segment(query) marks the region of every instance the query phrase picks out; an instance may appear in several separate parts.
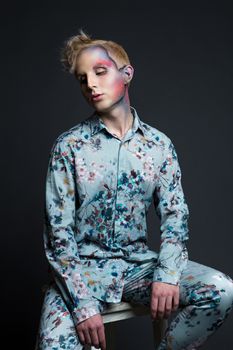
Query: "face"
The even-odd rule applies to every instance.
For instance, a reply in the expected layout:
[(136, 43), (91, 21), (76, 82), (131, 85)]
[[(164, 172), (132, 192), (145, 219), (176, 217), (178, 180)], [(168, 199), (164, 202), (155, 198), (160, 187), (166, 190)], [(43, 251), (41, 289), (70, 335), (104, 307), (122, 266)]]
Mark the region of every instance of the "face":
[[(133, 67), (129, 65), (125, 65), (124, 68), (119, 70), (115, 63), (108, 55), (104, 49), (96, 47), (91, 47), (81, 51), (81, 52), (77, 59), (76, 72), (76, 76), (80, 84), (81, 91), (84, 97), (91, 106), (96, 110), (106, 112), (111, 110), (115, 106), (125, 102), (125, 98), (128, 91), (127, 83), (132, 79), (133, 73)], [(92, 95), (100, 95), (95, 97)]]

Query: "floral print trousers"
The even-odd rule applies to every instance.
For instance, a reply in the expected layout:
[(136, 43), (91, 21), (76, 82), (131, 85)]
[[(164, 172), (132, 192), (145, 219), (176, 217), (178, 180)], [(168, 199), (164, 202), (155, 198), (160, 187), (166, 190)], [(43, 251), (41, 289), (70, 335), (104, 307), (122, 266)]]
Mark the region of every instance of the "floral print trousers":
[[(190, 350), (197, 349), (203, 345), (210, 336), (214, 334), (223, 323), (232, 310), (233, 306), (233, 280), (227, 275), (215, 269), (193, 261), (188, 260), (187, 267), (183, 270), (180, 281), (180, 296), (178, 313), (176, 310), (176, 316), (169, 322), (163, 339), (156, 350)], [(70, 313), (67, 308), (54, 282), (51, 282), (45, 291), (38, 331), (36, 349), (39, 350), (82, 350), (83, 346), (80, 342)], [(150, 306), (151, 283), (155, 266), (155, 261), (148, 262), (128, 262), (128, 267), (126, 270), (124, 287), (122, 297), (122, 301), (131, 301)], [(105, 310), (108, 303), (95, 299), (100, 313)]]

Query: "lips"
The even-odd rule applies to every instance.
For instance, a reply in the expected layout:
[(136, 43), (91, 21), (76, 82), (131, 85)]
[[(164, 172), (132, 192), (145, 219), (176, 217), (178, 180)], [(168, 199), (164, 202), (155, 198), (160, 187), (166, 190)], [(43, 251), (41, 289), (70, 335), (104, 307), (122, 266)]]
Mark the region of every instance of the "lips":
[(92, 94), (91, 96), (92, 98), (97, 97), (103, 94)]
[(104, 95), (102, 94), (93, 94), (92, 96), (91, 94), (91, 98), (94, 102), (95, 101), (99, 99)]

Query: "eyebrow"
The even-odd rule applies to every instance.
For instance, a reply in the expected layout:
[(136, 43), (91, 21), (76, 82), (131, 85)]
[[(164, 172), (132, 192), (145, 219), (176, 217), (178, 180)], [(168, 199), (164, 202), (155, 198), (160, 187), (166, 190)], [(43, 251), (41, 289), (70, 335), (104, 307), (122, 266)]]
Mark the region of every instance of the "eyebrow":
[[(100, 62), (99, 62), (93, 66), (94, 70), (96, 68), (104, 68), (102, 67), (106, 68), (112, 65), (111, 62), (107, 61), (102, 61)], [(77, 77), (80, 77), (84, 75), (85, 74), (77, 74)]]

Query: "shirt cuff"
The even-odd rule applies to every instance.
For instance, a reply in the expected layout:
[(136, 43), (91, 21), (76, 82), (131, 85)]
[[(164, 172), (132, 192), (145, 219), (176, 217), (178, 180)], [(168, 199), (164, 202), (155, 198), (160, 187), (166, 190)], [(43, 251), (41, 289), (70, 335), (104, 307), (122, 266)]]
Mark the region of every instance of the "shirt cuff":
[(180, 275), (177, 271), (173, 270), (171, 270), (164, 272), (164, 270), (160, 269), (155, 269), (153, 276), (153, 282), (162, 282), (174, 285), (180, 285)]
[(88, 301), (84, 300), (80, 300), (78, 307), (74, 308), (72, 312), (72, 315), (75, 326), (76, 326), (81, 322), (87, 319), (96, 314), (99, 314), (100, 312), (98, 305), (98, 301), (92, 300)]

